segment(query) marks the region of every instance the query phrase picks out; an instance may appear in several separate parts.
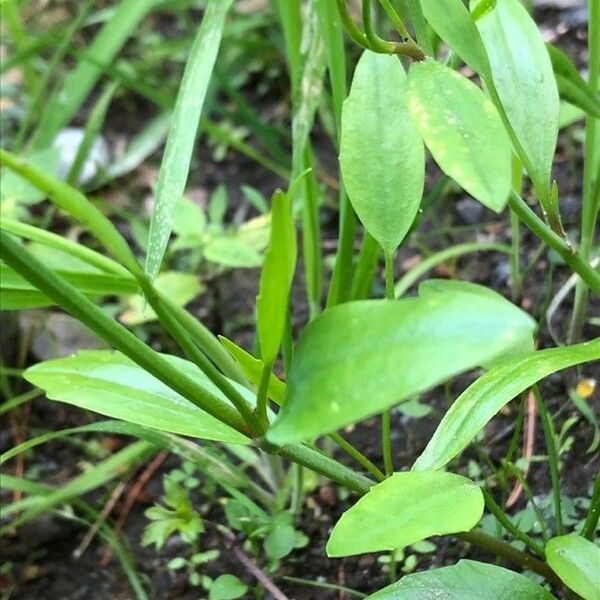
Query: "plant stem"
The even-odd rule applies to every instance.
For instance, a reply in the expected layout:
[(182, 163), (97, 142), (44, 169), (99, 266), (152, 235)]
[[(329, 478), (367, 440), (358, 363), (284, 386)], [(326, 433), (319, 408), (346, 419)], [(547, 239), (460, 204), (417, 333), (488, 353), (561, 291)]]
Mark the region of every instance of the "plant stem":
[(438, 265), (450, 259), (458, 257), (468, 253), (484, 251), (495, 251), (509, 254), (513, 251), (510, 246), (494, 242), (468, 242), (470, 243), (460, 244), (446, 249), (429, 256), (402, 276), (395, 285), (395, 297), (398, 298), (405, 294), (412, 285), (423, 275)]
[(171, 388), (179, 393), (200, 408), (234, 429), (250, 437), (252, 433), (234, 408), (209, 392), (193, 380), (182, 373), (107, 314), (79, 291), (49, 269), (11, 236), (4, 231), (0, 231), (0, 255), (6, 263), (75, 318), (88, 327), (111, 346), (120, 351)]
[(327, 436), (345, 452), (371, 473), (378, 481), (383, 481), (387, 476), (364, 455), (340, 435), (336, 433), (332, 433)]
[[(387, 409), (382, 414), (382, 420), (381, 424), (382, 430), (382, 450), (384, 462), (385, 473), (388, 477), (392, 475), (394, 471), (392, 455), (391, 432), (391, 409)], [(394, 300), (394, 254), (390, 252), (384, 251), (385, 263), (386, 298), (389, 300)]]
[(527, 547), (539, 556), (543, 558), (544, 556), (544, 549), (528, 535), (515, 526), (506, 514), (496, 503), (489, 492), (485, 488), (481, 488), (485, 501), (486, 506), (488, 509), (502, 526), (505, 529), (514, 537), (525, 543)]
[(357, 300), (367, 298), (371, 290), (374, 275), (380, 250), (380, 246), (368, 232), (364, 230), (361, 248), (359, 254), (351, 289), (351, 300)]
[(538, 385), (533, 385), (533, 390), (538, 411), (542, 423), (547, 450), (553, 496), (554, 508), (556, 523), (556, 531), (558, 536), (564, 533), (563, 526), (561, 504), (560, 479), (558, 461), (558, 456), (555, 439), (555, 434), (551, 416), (548, 411), (542, 397)]
[(520, 469), (515, 465), (511, 463), (507, 463), (506, 466), (507, 470), (515, 476), (522, 488), (535, 513), (539, 523), (544, 541), (546, 541), (550, 538), (547, 522), (539, 508), (536, 502), (530, 487), (525, 477)]
[(427, 26), (421, 7), (420, 0), (407, 0), (407, 2), (413, 25), (418, 43), (426, 55), (432, 56), (434, 55), (433, 48)]
[(591, 501), (581, 533), (583, 537), (591, 541), (593, 540), (594, 534), (597, 527), (600, 514), (600, 473), (597, 473), (595, 481)]
[(520, 196), (516, 192), (512, 191), (509, 200), (509, 205), (512, 211), (516, 213), (520, 220), (544, 242), (555, 250), (571, 268), (571, 269), (577, 273), (596, 294), (600, 294), (600, 273), (591, 267), (588, 262), (584, 261), (580, 254), (575, 251), (558, 235), (549, 227), (531, 210)]
[[(600, 201), (598, 197), (600, 182), (600, 152), (598, 148), (600, 138), (597, 119), (591, 115), (587, 115), (586, 122), (583, 187), (581, 223), (580, 253), (584, 261), (588, 261), (600, 208)], [(589, 86), (591, 93), (597, 96), (600, 86), (600, 0), (588, 0), (588, 18)], [(575, 299), (568, 338), (568, 344), (576, 343), (581, 336), (588, 302), (588, 287), (584, 281), (577, 281)]]
[(521, 296), (522, 286), (522, 277), (520, 269), (520, 224), (519, 217), (512, 210), (510, 213), (511, 237), (511, 252), (510, 256), (511, 272), (511, 281), (512, 285), (513, 299), (516, 300)]
[(472, 531), (456, 534), (456, 537), (481, 548), (492, 554), (506, 559), (510, 561), (514, 564), (520, 565), (523, 569), (528, 569), (544, 577), (546, 580), (555, 585), (561, 586), (562, 582), (547, 564), (534, 557), (519, 550), (504, 541), (488, 535), (478, 530), (472, 530)]
[(268, 426), (267, 405), (267, 401), (268, 389), (273, 365), (272, 363), (268, 364), (265, 363), (262, 370), (261, 377), (257, 393), (256, 406), (256, 415), (262, 430), (265, 431)]
[(186, 329), (160, 300), (149, 279), (142, 280), (145, 297), (156, 313), (161, 323), (179, 345), (191, 361), (195, 363), (232, 403), (240, 414), (254, 435), (258, 437), (264, 433), (265, 427), (250, 406), (246, 400), (227, 378), (223, 376), (201, 351), (189, 335)]

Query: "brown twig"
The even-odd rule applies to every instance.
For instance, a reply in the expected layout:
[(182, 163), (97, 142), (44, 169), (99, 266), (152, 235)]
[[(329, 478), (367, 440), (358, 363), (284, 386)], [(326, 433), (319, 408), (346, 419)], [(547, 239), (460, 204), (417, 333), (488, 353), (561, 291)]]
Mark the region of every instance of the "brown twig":
[(233, 535), (225, 531), (218, 526), (217, 529), (226, 540), (227, 545), (239, 561), (264, 587), (269, 593), (273, 596), (274, 600), (290, 600), (256, 563), (253, 559), (246, 554), (239, 545)]
[(81, 557), (104, 522), (125, 490), (129, 479), (126, 479), (118, 484), (113, 490), (97, 518), (86, 534), (77, 548), (73, 552), (73, 558), (77, 560)]
[[(535, 401), (535, 397), (531, 389), (527, 396), (527, 406), (526, 419), (523, 442), (523, 457), (525, 461), (523, 472), (523, 477), (527, 478), (529, 472), (531, 457), (532, 457), (535, 443), (535, 427), (537, 412)], [(506, 508), (510, 508), (517, 502), (521, 495), (523, 490), (521, 483), (517, 480), (513, 489), (506, 503)]]
[[(128, 492), (125, 502), (122, 508), (118, 519), (113, 530), (115, 534), (119, 533), (123, 527), (129, 514), (130, 510), (145, 486), (156, 471), (168, 456), (168, 452), (164, 451), (158, 453), (136, 480)], [(112, 548), (107, 546), (100, 560), (100, 566), (103, 568), (109, 563), (112, 557)]]

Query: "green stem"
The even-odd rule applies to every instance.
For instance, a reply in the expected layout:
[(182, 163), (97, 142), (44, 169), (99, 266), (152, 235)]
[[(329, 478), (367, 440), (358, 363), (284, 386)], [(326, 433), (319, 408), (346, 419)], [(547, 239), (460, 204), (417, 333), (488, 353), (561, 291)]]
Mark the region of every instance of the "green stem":
[(111, 346), (120, 351), (157, 378), (200, 408), (236, 430), (251, 437), (252, 433), (234, 408), (209, 392), (193, 380), (185, 375), (109, 316), (89, 299), (50, 270), (12, 237), (4, 231), (0, 231), (0, 255), (6, 263), (75, 318), (88, 327)]
[(390, 19), (392, 23), (399, 33), (404, 41), (408, 41), (412, 39), (405, 25), (401, 18), (397, 12), (394, 8), (389, 0), (379, 0), (380, 5), (382, 6)]
[[(391, 433), (391, 409), (386, 409), (382, 415), (382, 450), (384, 462), (385, 473), (388, 477), (392, 475), (394, 471), (392, 454)], [(390, 252), (384, 251), (385, 263), (386, 298), (389, 300), (394, 300), (394, 254)]]
[(472, 242), (451, 247), (436, 253), (428, 257), (402, 276), (395, 285), (394, 293), (396, 298), (399, 298), (406, 293), (411, 286), (423, 275), (439, 264), (451, 259), (470, 253), (484, 251), (495, 251), (509, 254), (513, 251), (509, 246), (494, 242)]
[(407, 2), (413, 25), (418, 43), (427, 55), (434, 56), (433, 48), (425, 19), (421, 7), (420, 0), (408, 0)]
[[(600, 152), (598, 148), (600, 141), (598, 126), (599, 120), (591, 115), (587, 115), (586, 123), (583, 188), (580, 251), (583, 260), (588, 261), (593, 240), (600, 207), (598, 196), (600, 185)], [(588, 0), (589, 19), (588, 43), (589, 55), (589, 83), (590, 91), (596, 96), (600, 88), (600, 0)], [(575, 343), (580, 339), (585, 319), (588, 301), (588, 287), (584, 281), (577, 281), (575, 298), (568, 339), (569, 344)]]
[(520, 269), (520, 222), (518, 217), (512, 210), (510, 214), (511, 236), (511, 252), (510, 256), (511, 272), (511, 278), (513, 297), (516, 301), (521, 296), (522, 284), (522, 277)]
[(512, 536), (526, 544), (529, 549), (542, 558), (544, 557), (544, 549), (534, 540), (530, 536), (523, 532), (516, 526), (512, 522), (500, 507), (496, 503), (490, 494), (485, 488), (481, 488), (485, 501), (486, 506), (488, 509), (507, 532), (509, 532)]
[(600, 473), (597, 473), (595, 481), (591, 501), (581, 533), (583, 537), (591, 541), (592, 541), (597, 527), (600, 515)]
[[(13, 38), (15, 48), (20, 51), (25, 49), (29, 44), (27, 33), (20, 16), (19, 11), (18, 3), (14, 1), (2, 2), (1, 9), (1, 13), (7, 23)], [(23, 63), (23, 69), (24, 77), (28, 92), (31, 96), (36, 88), (36, 82), (37, 76), (29, 61), (25, 60)]]
[(536, 402), (536, 406), (542, 423), (547, 450), (552, 488), (557, 535), (563, 535), (564, 532), (563, 525), (561, 503), (560, 478), (559, 472), (558, 457), (556, 446), (556, 438), (551, 416), (547, 409), (542, 397), (538, 386), (534, 384), (533, 389)]
[(254, 413), (247, 401), (229, 380), (223, 376), (198, 347), (190, 336), (188, 331), (177, 318), (164, 304), (148, 279), (141, 281), (145, 297), (156, 313), (161, 323), (185, 353), (188, 358), (198, 366), (226, 397), (230, 400), (242, 417), (250, 430), (257, 438), (264, 433), (266, 426)]
[(516, 192), (512, 191), (509, 200), (509, 205), (512, 211), (516, 213), (520, 220), (544, 242), (549, 246), (553, 248), (570, 267), (574, 271), (577, 273), (596, 294), (600, 294), (600, 273), (591, 267), (589, 263), (583, 260), (581, 256), (568, 245), (563, 238), (558, 235), (549, 227), (531, 210), (520, 196)]
[(539, 523), (544, 541), (546, 541), (550, 538), (548, 526), (547, 522), (542, 513), (537, 503), (529, 485), (521, 470), (515, 465), (511, 463), (507, 463), (506, 466), (507, 470), (515, 476), (522, 488), (526, 496), (536, 515), (536, 517)]
[(387, 476), (373, 463), (364, 455), (343, 437), (335, 432), (327, 436), (345, 452), (371, 473), (378, 481), (383, 481)]
[(560, 579), (547, 564), (530, 555), (520, 551), (504, 541), (488, 535), (478, 530), (473, 530), (468, 532), (457, 534), (456, 537), (481, 548), (492, 554), (506, 559), (510, 561), (514, 564), (520, 565), (523, 569), (528, 569), (542, 576), (549, 582), (558, 586), (563, 586)]
[(352, 284), (351, 293), (351, 300), (357, 300), (367, 298), (370, 293), (380, 251), (380, 247), (377, 242), (368, 232), (364, 231), (361, 248), (359, 253), (358, 260)]
[(272, 371), (273, 363), (265, 363), (263, 366), (261, 377), (257, 393), (256, 408), (256, 415), (262, 430), (264, 431), (268, 427), (267, 404), (268, 389)]

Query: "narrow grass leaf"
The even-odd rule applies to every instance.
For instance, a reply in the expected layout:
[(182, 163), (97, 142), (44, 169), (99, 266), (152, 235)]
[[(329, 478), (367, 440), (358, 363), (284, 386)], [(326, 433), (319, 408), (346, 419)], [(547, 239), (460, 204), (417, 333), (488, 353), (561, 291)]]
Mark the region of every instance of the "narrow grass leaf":
[(546, 44), (554, 72), (558, 87), (560, 97), (570, 103), (580, 108), (592, 116), (600, 119), (600, 101), (592, 91), (570, 59), (562, 50), (551, 44)]
[(209, 0), (197, 35), (191, 50), (182, 80), (174, 110), (157, 186), (155, 206), (152, 216), (145, 270), (150, 279), (154, 279), (159, 271), (171, 233), (174, 209), (176, 204), (183, 194), (187, 180), (194, 144), (202, 110), (220, 45), (226, 15), (234, 0)]
[(10, 527), (17, 527), (29, 521), (38, 515), (73, 498), (99, 487), (121, 475), (125, 474), (128, 470), (139, 464), (156, 452), (155, 446), (144, 441), (139, 441), (131, 444), (95, 466), (81, 475), (76, 477), (49, 495), (44, 497), (31, 496), (4, 508), (3, 512), (5, 516), (22, 511), (24, 512), (10, 523)]
[(410, 118), (406, 101), (407, 77), (397, 56), (377, 54), (367, 50), (362, 55), (357, 65), (349, 95), (343, 105), (340, 162), (344, 183), (353, 208), (368, 232), (372, 235), (388, 254), (393, 253), (402, 241), (414, 221), (422, 196), (424, 181), (424, 150), (420, 134)]
[(412, 467), (415, 471), (440, 469), (461, 452), (494, 415), (507, 403), (541, 379), (557, 371), (579, 364), (600, 359), (600, 337), (595, 340), (572, 346), (548, 349), (506, 360), (480, 377), (460, 395), (447, 412), (424, 451)]
[(536, 324), (528, 315), (498, 295), (473, 293), (470, 288), (462, 291), (429, 292), (422, 297), (397, 301), (377, 300), (352, 302), (329, 309), (308, 325), (300, 337), (288, 377), (286, 399), (277, 419), (267, 434), (269, 440), (276, 443), (305, 439), (331, 432), (345, 425), (380, 412), (459, 373), (497, 358), (532, 336)]
[(440, 472), (401, 472), (393, 475), (375, 486), (353, 506), (343, 514), (334, 527), (325, 549), (329, 557), (337, 557), (402, 548), (435, 535), (441, 535), (471, 530), (479, 521), (483, 513), (484, 505), (483, 495), (478, 485), (466, 478), (456, 474)]
[(572, 535), (566, 535), (551, 539), (547, 544), (545, 550), (547, 563), (568, 587), (586, 600), (598, 600), (600, 596), (600, 548), (592, 542), (580, 536)]
[[(171, 432), (210, 440), (244, 444), (250, 442), (246, 437), (200, 409), (120, 353), (112, 351), (86, 350), (69, 357), (40, 363), (28, 369), (24, 375), (27, 380), (45, 390), (49, 398), (64, 402), (114, 418)], [(223, 394), (194, 364), (174, 356), (162, 355), (163, 359), (220, 399), (226, 400)], [(254, 396), (244, 388), (238, 387), (250, 402)]]
[[(25, 279), (2, 263), (0, 267), (0, 310), (14, 310), (37, 307), (53, 306), (54, 302), (37, 289)], [(58, 275), (62, 277), (81, 292), (90, 297), (100, 297), (110, 295), (132, 294), (137, 291), (137, 283), (132, 279), (114, 274), (87, 273), (63, 271), (57, 271)]]
[(528, 158), (532, 170), (529, 174), (538, 189), (548, 189), (558, 132), (559, 106), (559, 96), (551, 62), (539, 30), (520, 0), (502, 0), (476, 21), (489, 57), (494, 84), (511, 126)]
[(57, 133), (70, 122), (76, 114), (103, 72), (97, 65), (110, 65), (115, 57), (143, 18), (155, 7), (165, 0), (122, 0), (117, 6), (109, 21), (105, 23), (75, 69), (69, 73), (63, 84), (49, 99), (43, 112), (31, 143), (34, 150), (43, 149), (51, 145)]
[(439, 600), (515, 600), (556, 600), (555, 596), (528, 577), (496, 565), (469, 560), (460, 560), (456, 565), (425, 571), (404, 576), (397, 582), (369, 596), (366, 600), (421, 600), (428, 598)]
[(287, 319), (290, 292), (296, 265), (297, 249), (296, 232), (292, 212), (292, 205), (290, 196), (278, 190), (274, 195), (272, 201), (271, 224), (271, 237), (269, 246), (266, 253), (259, 286), (259, 293), (257, 297), (257, 327), (263, 363), (267, 365), (272, 364), (276, 357), (282, 340)]
[(412, 64), (409, 77), (408, 105), (412, 116), (428, 148), (441, 169), (471, 195), (493, 211), (500, 212), (507, 202), (511, 179), (511, 148), (509, 139), (496, 108), (477, 86), (455, 71), (431, 59)]

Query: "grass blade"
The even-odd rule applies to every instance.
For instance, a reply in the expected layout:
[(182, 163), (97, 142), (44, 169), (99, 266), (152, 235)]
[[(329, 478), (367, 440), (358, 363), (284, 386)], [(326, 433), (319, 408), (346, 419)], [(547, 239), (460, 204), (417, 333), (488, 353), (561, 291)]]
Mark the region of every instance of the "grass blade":
[[(67, 77), (62, 88), (52, 95), (41, 117), (40, 122), (31, 142), (32, 150), (40, 150), (50, 145), (58, 132), (72, 120), (103, 71), (88, 60), (82, 59), (76, 68)], [(118, 6), (112, 17), (102, 28), (85, 54), (104, 66), (110, 64), (138, 24), (155, 6), (165, 0), (123, 0)]]
[(234, 0), (210, 0), (188, 59), (176, 103), (157, 185), (156, 201), (150, 228), (147, 259), (145, 270), (150, 279), (154, 279), (158, 272), (171, 234), (174, 210), (177, 202), (183, 194), (188, 175), (192, 152), (204, 102), (219, 48), (227, 12)]

